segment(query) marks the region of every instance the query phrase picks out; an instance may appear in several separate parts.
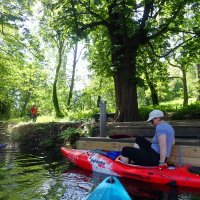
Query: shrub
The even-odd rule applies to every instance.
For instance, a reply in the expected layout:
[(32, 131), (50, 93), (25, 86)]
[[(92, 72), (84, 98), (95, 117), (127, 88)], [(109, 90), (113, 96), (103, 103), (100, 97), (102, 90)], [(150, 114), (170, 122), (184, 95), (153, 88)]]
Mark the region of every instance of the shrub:
[(182, 108), (177, 110), (172, 116), (172, 119), (178, 120), (179, 119), (200, 119), (200, 104), (199, 102), (197, 103), (193, 103), (187, 106), (182, 107)]
[(188, 119), (200, 119), (200, 102), (195, 102), (197, 103), (193, 103), (187, 106), (168, 105), (152, 106), (147, 106), (140, 108), (139, 107), (140, 120), (145, 120), (147, 119), (149, 114), (152, 110), (157, 109), (161, 110), (166, 114), (164, 115), (170, 116), (167, 114), (171, 113), (171, 114), (170, 118), (175, 120)]

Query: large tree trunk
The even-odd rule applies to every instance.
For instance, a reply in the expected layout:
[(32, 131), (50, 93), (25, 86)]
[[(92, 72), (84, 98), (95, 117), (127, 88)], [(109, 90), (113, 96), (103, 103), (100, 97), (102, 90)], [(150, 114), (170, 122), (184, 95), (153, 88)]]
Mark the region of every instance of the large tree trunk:
[[(118, 56), (123, 52), (123, 56), (120, 60), (118, 67), (117, 65), (117, 70), (114, 74), (115, 93), (116, 95), (116, 121), (125, 121), (127, 122), (134, 121), (138, 120), (138, 112), (137, 91), (136, 70), (136, 53), (138, 46), (133, 47), (133, 43), (130, 38), (126, 37), (127, 38), (126, 39), (122, 41), (126, 43), (126, 45), (122, 44), (120, 44), (122, 48), (121, 50), (117, 51), (116, 50), (112, 51), (112, 63), (117, 63), (119, 60)], [(118, 42), (120, 41), (119, 39)]]
[[(115, 82), (116, 102), (116, 106), (117, 116), (116, 121), (127, 121), (125, 122), (136, 121), (138, 118), (138, 111), (137, 92), (137, 86), (136, 82), (130, 79), (129, 80), (125, 78), (128, 74), (126, 74), (125, 69), (121, 69), (117, 71), (114, 77)], [(131, 75), (132, 73), (133, 75), (133, 70), (129, 70)]]

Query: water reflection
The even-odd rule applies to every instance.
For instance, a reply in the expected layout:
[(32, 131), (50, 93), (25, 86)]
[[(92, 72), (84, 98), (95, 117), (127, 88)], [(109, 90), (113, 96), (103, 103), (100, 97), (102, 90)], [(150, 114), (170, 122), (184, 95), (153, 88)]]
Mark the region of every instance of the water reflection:
[[(94, 188), (108, 175), (89, 172), (73, 166), (69, 162), (65, 161), (59, 151), (51, 150), (44, 152), (21, 152), (17, 149), (9, 148), (9, 147), (0, 151), (0, 200), (50, 200), (48, 199), (56, 200), (79, 200), (85, 199)], [(138, 182), (129, 179), (119, 178), (122, 183), (129, 193), (132, 198), (136, 200), (148, 200), (152, 199), (171, 200), (179, 199), (180, 200), (200, 200), (200, 192), (196, 191), (177, 190), (166, 187)]]
[[(32, 199), (60, 199), (63, 195), (65, 191), (64, 187), (62, 192), (60, 189), (63, 181), (59, 178), (61, 176), (65, 166), (63, 161), (57, 159), (57, 158), (54, 154), (54, 159), (52, 160), (51, 153), (43, 153), (39, 152), (34, 154), (30, 153), (29, 154), (20, 152), (16, 149), (10, 149), (8, 148), (0, 152), (0, 199), (5, 200), (23, 200)], [(55, 196), (54, 194), (54, 188), (56, 188)]]
[(62, 199), (71, 199), (84, 200), (95, 187), (108, 175), (98, 173), (94, 173), (86, 171), (76, 167), (73, 167), (73, 169), (66, 171), (65, 172), (63, 175), (64, 179), (63, 183), (67, 189)]
[[(128, 192), (132, 199), (137, 200), (200, 200), (200, 191), (194, 190), (194, 191), (182, 189), (177, 189), (165, 186), (161, 186), (153, 184), (147, 184), (129, 179), (121, 178), (123, 177), (118, 177), (121, 182), (124, 186)], [(65, 176), (64, 183), (68, 189), (65, 194), (63, 199), (86, 199), (87, 195), (106, 177), (109, 175), (107, 175), (98, 173), (94, 172), (94, 173), (86, 171), (76, 167), (75, 166), (72, 170), (65, 172), (66, 173), (62, 176)]]

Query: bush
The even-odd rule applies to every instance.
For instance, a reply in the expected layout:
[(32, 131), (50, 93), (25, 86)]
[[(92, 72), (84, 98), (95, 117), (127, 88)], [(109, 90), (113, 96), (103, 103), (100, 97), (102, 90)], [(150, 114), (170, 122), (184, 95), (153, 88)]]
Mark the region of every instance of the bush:
[(197, 103), (193, 103), (187, 106), (179, 106), (179, 107), (176, 105), (169, 105), (151, 106), (146, 106), (139, 109), (140, 119), (141, 120), (147, 120), (148, 117), (150, 112), (155, 109), (158, 109), (163, 111), (168, 118), (170, 112), (171, 114), (170, 118), (175, 120), (188, 119), (200, 119), (200, 104), (198, 101)]
[(193, 103), (187, 106), (182, 107), (182, 108), (177, 110), (172, 116), (172, 119), (178, 120), (179, 119), (200, 119), (200, 104), (199, 102), (197, 103)]
[(71, 138), (77, 136), (79, 136), (79, 133), (78, 133), (76, 128), (72, 128), (70, 127), (60, 133), (59, 136), (59, 138), (65, 141), (69, 141), (70, 139)]
[(78, 128), (74, 128), (70, 127), (63, 131), (59, 134), (59, 139), (63, 140), (65, 143), (68, 142), (71, 144), (69, 145), (73, 145), (79, 137), (84, 137), (91, 136), (94, 131), (95, 127), (95, 125), (94, 124), (85, 122), (86, 123), (81, 124)]
[(172, 113), (176, 112), (177, 108), (177, 106), (165, 105), (161, 105), (159, 106), (147, 106), (140, 108), (139, 107), (139, 112), (140, 120), (144, 121), (147, 120), (150, 112), (156, 109), (163, 111), (166, 116), (167, 114), (172, 112)]
[(70, 120), (74, 121), (81, 120), (85, 120), (83, 121), (90, 120), (92, 118), (93, 114), (97, 112), (96, 110), (81, 110), (77, 111), (73, 112), (75, 111), (68, 111), (67, 115), (69, 119)]

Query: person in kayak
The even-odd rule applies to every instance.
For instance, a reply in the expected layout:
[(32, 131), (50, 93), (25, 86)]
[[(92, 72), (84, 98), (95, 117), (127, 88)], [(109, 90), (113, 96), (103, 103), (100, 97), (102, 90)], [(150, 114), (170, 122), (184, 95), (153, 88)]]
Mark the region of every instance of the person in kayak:
[(140, 136), (136, 137), (134, 147), (127, 146), (123, 147), (122, 152), (120, 159), (123, 162), (128, 163), (132, 161), (137, 165), (148, 166), (164, 165), (165, 164), (168, 157), (170, 156), (172, 145), (175, 144), (175, 133), (173, 127), (168, 123), (163, 120), (164, 116), (163, 112), (159, 110), (153, 110), (149, 115), (147, 122), (151, 122), (155, 127), (155, 134), (151, 142), (145, 138)]

